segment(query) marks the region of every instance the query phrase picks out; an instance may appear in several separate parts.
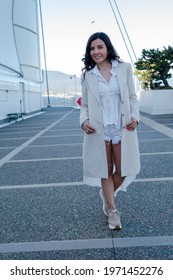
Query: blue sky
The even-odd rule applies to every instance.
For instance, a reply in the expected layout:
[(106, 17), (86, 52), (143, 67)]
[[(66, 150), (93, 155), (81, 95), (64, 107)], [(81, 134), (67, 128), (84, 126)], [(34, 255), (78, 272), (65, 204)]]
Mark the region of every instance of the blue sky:
[[(80, 75), (83, 65), (81, 61), (85, 51), (86, 42), (91, 34), (97, 31), (103, 31), (109, 35), (115, 48), (123, 60), (130, 62), (130, 59), (123, 40), (119, 30), (110, 5), (109, 0), (42, 0), (42, 13), (44, 25), (44, 31), (46, 51), (47, 65), (48, 70), (55, 70), (70, 74)], [(173, 34), (172, 30), (173, 22), (173, 0), (117, 0), (116, 3), (117, 3), (136, 54), (139, 59), (142, 49), (147, 49), (156, 48), (163, 49), (163, 46), (167, 47), (169, 45), (173, 46)], [(114, 0), (111, 0), (113, 6), (115, 7)]]

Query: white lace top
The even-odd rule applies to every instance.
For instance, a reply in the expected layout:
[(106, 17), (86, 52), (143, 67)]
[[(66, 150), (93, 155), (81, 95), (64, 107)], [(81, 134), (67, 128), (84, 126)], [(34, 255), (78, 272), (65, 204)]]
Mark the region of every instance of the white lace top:
[(118, 80), (115, 71), (116, 66), (117, 68), (118, 62), (116, 61), (112, 61), (112, 69), (111, 71), (112, 75), (108, 83), (103, 77), (98, 69), (97, 64), (93, 69), (93, 74), (96, 74), (98, 78), (98, 90), (101, 104), (101, 108), (103, 120), (103, 124), (105, 128), (108, 125), (115, 125), (115, 129), (120, 129), (121, 125), (121, 111), (120, 94), (120, 90)]

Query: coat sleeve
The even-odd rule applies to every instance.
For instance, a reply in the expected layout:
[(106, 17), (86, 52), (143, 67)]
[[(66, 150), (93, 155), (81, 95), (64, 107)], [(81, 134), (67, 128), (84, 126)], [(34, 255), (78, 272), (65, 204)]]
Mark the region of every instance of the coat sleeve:
[(128, 79), (129, 95), (130, 106), (130, 110), (132, 118), (136, 119), (139, 122), (140, 117), (139, 112), (139, 106), (136, 93), (135, 90), (134, 82), (133, 77), (132, 69), (131, 64), (127, 64), (129, 65), (128, 68), (128, 76), (127, 74)]
[(89, 119), (88, 110), (88, 93), (87, 89), (86, 74), (84, 79), (84, 77), (82, 77), (82, 83), (81, 81), (82, 89), (82, 98), (81, 102), (80, 115), (80, 126), (82, 127), (83, 122), (88, 119)]

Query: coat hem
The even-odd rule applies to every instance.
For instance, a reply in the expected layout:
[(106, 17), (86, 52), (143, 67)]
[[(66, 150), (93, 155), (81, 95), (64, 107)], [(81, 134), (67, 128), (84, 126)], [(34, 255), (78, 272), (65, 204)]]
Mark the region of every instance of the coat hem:
[[(127, 191), (127, 187), (134, 181), (137, 175), (130, 175), (126, 176), (126, 177), (124, 181), (119, 188), (115, 191), (114, 196), (115, 198), (117, 194), (120, 191), (126, 192)], [(99, 178), (93, 178), (85, 176), (83, 178), (83, 183), (89, 186), (98, 187), (102, 188), (101, 183), (101, 179)]]

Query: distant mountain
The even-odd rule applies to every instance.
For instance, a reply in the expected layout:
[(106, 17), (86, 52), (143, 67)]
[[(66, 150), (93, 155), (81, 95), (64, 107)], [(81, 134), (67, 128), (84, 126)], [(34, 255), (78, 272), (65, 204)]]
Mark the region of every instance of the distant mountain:
[[(50, 94), (52, 91), (56, 91), (64, 93), (67, 92), (72, 92), (72, 93), (76, 92), (76, 87), (77, 85), (77, 91), (78, 93), (81, 92), (81, 79), (77, 77), (76, 76), (76, 79), (74, 75), (70, 75), (57, 71), (47, 71), (48, 78), (48, 82)], [(44, 81), (42, 85), (42, 90), (44, 93), (47, 89), (46, 80), (46, 76), (44, 72)], [(75, 78), (76, 80), (76, 85), (75, 83)]]
[[(76, 84), (75, 86), (75, 79), (74, 75), (71, 75), (67, 74), (57, 71), (48, 71), (48, 81), (50, 94), (53, 91), (64, 93), (75, 93), (76, 91), (76, 87), (77, 84), (77, 92), (80, 93), (81, 91), (81, 79), (77, 77), (76, 78)], [(47, 90), (46, 81), (46, 77), (44, 72), (44, 82), (42, 85), (42, 92), (46, 92)], [(172, 79), (168, 79), (169, 84), (173, 87), (173, 77), (170, 78)]]

